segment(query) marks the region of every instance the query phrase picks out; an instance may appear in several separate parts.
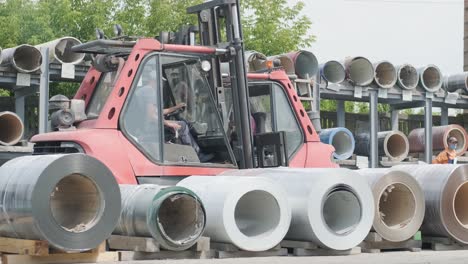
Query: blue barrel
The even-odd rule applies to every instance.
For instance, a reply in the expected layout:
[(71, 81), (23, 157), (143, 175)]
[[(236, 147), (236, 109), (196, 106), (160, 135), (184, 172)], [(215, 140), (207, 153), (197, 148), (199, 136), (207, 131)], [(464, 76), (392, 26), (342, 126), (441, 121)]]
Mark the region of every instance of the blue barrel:
[(346, 128), (340, 127), (336, 128), (325, 129), (320, 132), (320, 139), (323, 143), (331, 145), (335, 148), (335, 153), (334, 151), (333, 157), (338, 160), (344, 160), (348, 159), (353, 155), (355, 147), (355, 142), (354, 137), (351, 131)]

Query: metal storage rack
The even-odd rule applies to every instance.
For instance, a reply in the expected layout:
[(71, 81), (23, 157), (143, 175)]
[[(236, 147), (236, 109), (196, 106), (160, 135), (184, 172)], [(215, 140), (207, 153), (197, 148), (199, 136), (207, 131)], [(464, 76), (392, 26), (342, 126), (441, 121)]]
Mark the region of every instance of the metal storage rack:
[(379, 129), (378, 103), (390, 104), (391, 110), (392, 130), (398, 130), (399, 119), (398, 112), (400, 110), (411, 108), (423, 107), (425, 119), (424, 125), (425, 131), (425, 148), (424, 161), (428, 163), (432, 162), (432, 107), (441, 107), (441, 125), (448, 125), (448, 108), (468, 109), (468, 96), (456, 93), (448, 93), (442, 89), (435, 93), (427, 92), (422, 88), (418, 87), (413, 90), (404, 90), (397, 86), (390, 89), (385, 89), (379, 88), (373, 84), (366, 87), (355, 86), (347, 82), (339, 84), (328, 84), (322, 81), (320, 75), (310, 81), (315, 84), (312, 92), (305, 95), (300, 95), (301, 98), (310, 97), (303, 101), (312, 101), (312, 111), (320, 112), (320, 99), (329, 99), (337, 101), (337, 126), (344, 127), (345, 123), (345, 112), (344, 101), (369, 102), (370, 145), (369, 168), (377, 168), (379, 164), (377, 133)]

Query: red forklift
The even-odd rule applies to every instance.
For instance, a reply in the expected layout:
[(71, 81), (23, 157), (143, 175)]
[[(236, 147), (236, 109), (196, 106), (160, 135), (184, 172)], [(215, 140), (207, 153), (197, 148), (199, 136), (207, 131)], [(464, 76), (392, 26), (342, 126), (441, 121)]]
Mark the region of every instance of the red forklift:
[[(186, 12), (198, 15), (199, 27), (185, 27), (178, 33), (163, 32), (156, 38), (136, 38), (121, 36), (111, 39), (100, 38), (71, 48), (75, 52), (91, 54), (94, 58), (93, 66), (88, 72), (74, 98), (83, 102), (86, 118), (74, 123), (74, 128), (37, 135), (31, 139), (35, 143), (33, 155), (69, 153), (84, 153), (98, 159), (108, 166), (120, 184), (174, 184), (184, 177), (192, 175), (216, 175), (226, 170), (283, 166), (296, 167), (338, 167), (332, 160), (333, 147), (320, 142), (319, 138), (290, 80), (284, 70), (273, 62), (268, 62), (268, 70), (247, 74), (238, 0), (215, 0), (188, 8)], [(118, 36), (121, 30), (117, 27)]]

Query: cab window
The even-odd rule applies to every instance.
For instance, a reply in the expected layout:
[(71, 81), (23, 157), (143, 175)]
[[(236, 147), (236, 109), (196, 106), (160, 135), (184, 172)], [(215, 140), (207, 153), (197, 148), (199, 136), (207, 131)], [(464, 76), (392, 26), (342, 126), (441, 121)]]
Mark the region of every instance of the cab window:
[(101, 111), (109, 96), (114, 86), (115, 81), (117, 76), (117, 71), (107, 72), (102, 74), (100, 79), (97, 85), (94, 90), (93, 94), (87, 107), (87, 111), (86, 112), (88, 119), (92, 119), (96, 118), (100, 115)]

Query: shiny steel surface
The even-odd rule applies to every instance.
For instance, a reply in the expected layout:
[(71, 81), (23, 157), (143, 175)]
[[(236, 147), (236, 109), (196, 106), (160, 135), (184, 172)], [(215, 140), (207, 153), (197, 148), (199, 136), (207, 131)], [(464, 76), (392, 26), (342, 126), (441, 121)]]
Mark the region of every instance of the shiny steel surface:
[(404, 171), (412, 175), (419, 183), (424, 191), (426, 206), (425, 217), (421, 229), (423, 236), (450, 237), (459, 242), (464, 244), (468, 244), (468, 210), (465, 209), (468, 207), (468, 165), (405, 165), (393, 167), (392, 170)]
[[(408, 139), (402, 132), (398, 131), (383, 131), (377, 133), (378, 143), (378, 152), (379, 156), (384, 156), (388, 157), (392, 161), (401, 161), (405, 159), (408, 155), (409, 151), (409, 143)], [(355, 154), (359, 155), (370, 156), (370, 138), (369, 134), (360, 134), (355, 137), (356, 143)]]
[(449, 92), (455, 92), (458, 90), (462, 90), (462, 93), (466, 94), (467, 92), (468, 94), (468, 72), (447, 76), (444, 80), (444, 88)]
[(201, 236), (204, 230), (206, 221), (204, 208), (198, 197), (192, 192), (185, 188), (179, 187), (164, 187), (156, 185), (142, 184), (144, 185), (120, 185), (122, 200), (122, 211), (117, 225), (114, 234), (129, 236), (152, 237), (165, 249), (178, 251), (187, 249), (194, 245)]

